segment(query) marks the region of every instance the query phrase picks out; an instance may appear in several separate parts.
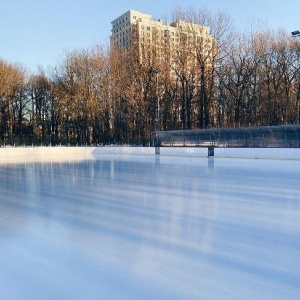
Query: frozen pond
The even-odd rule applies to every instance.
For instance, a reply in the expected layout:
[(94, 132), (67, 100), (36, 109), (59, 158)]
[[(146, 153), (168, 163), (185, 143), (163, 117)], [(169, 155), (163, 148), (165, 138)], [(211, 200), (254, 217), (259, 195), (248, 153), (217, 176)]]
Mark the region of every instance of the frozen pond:
[(103, 299), (202, 299), (206, 300), (243, 299), (300, 299), (300, 161), (172, 157), (105, 155), (101, 160), (87, 160), (75, 162), (0, 164), (0, 298), (12, 300)]

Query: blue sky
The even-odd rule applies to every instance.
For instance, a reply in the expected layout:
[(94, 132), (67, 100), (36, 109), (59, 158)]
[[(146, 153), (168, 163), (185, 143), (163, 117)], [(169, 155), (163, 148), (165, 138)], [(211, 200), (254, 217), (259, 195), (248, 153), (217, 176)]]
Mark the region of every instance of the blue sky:
[(162, 18), (170, 14), (173, 9), (178, 6), (185, 8), (205, 8), (214, 13), (218, 10), (229, 13), (235, 25), (243, 30), (256, 20), (260, 20), (273, 29), (284, 28), (289, 32), (300, 28), (300, 0), (209, 0), (191, 0), (150, 0), (146, 1), (120, 0), (107, 1), (103, 0), (1, 0), (0, 7), (0, 57), (10, 62), (20, 62), (35, 71), (38, 65), (45, 67), (54, 66), (63, 55), (66, 50), (72, 50), (78, 48), (86, 48), (98, 44), (108, 44), (111, 27), (111, 21), (129, 9), (137, 10), (151, 15), (155, 18)]

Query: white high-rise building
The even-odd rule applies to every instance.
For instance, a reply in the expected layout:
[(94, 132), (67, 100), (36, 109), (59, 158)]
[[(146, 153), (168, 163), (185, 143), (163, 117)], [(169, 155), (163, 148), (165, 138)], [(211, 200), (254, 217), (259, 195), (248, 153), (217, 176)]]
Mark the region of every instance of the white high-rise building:
[(129, 10), (111, 22), (112, 26), (112, 33), (110, 39), (111, 49), (127, 47), (135, 44), (139, 45), (139, 49), (148, 45), (161, 50), (156, 53), (164, 53), (163, 56), (165, 56), (166, 49), (174, 51), (181, 49), (182, 50), (190, 50), (194, 48), (195, 51), (200, 48), (204, 55), (210, 55), (213, 45), (213, 39), (209, 32), (209, 28), (204, 26), (178, 20), (178, 21), (171, 23), (166, 23), (161, 20), (153, 20), (151, 15), (141, 13), (133, 10)]

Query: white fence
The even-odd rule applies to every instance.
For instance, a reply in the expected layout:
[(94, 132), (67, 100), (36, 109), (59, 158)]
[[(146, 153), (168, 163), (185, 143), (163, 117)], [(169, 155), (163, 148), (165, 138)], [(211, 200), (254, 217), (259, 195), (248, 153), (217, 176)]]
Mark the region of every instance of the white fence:
[[(0, 148), (0, 163), (11, 163), (39, 161), (51, 162), (52, 161), (71, 161), (93, 159), (99, 159), (105, 155), (111, 154), (122, 155), (155, 155), (155, 147), (15, 147), (17, 148), (11, 147), (9, 148)], [(300, 160), (300, 148), (214, 148), (214, 158), (244, 158), (277, 159), (293, 159)], [(165, 156), (208, 157), (208, 148), (186, 147), (160, 147), (160, 155)]]

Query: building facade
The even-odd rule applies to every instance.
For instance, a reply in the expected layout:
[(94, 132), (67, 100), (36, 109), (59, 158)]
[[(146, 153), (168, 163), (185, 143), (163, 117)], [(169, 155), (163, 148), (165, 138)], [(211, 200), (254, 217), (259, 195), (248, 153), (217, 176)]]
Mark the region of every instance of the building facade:
[(187, 51), (196, 54), (197, 51), (201, 50), (201, 55), (210, 56), (213, 48), (214, 41), (209, 32), (209, 28), (205, 26), (186, 22), (178, 20), (178, 21), (172, 23), (164, 22), (161, 20), (154, 20), (151, 15), (141, 13), (133, 10), (129, 10), (111, 22), (112, 26), (112, 33), (110, 39), (111, 49), (128, 47), (136, 44), (139, 50), (140, 61), (145, 55), (145, 49), (149, 49), (151, 47), (156, 49), (155, 53), (159, 60), (162, 61), (170, 60), (179, 51)]

